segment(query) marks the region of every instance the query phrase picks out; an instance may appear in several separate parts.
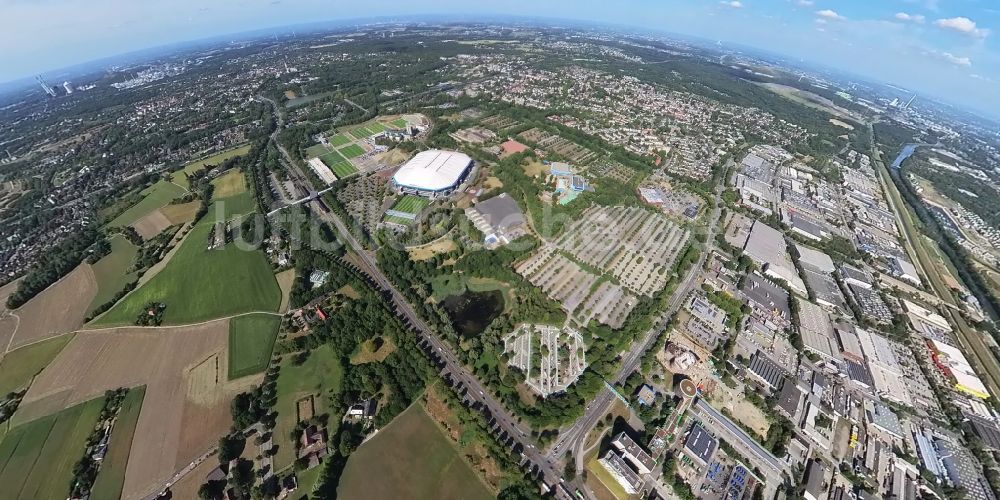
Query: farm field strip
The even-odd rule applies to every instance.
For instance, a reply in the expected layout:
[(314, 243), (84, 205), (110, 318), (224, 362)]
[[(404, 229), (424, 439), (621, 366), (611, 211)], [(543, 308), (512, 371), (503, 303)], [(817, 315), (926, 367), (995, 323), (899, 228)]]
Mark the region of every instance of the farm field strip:
[(93, 431), (105, 399), (101, 396), (47, 416), (12, 427), (0, 443), (0, 480), (4, 486), (3, 498), (20, 499), (66, 498), (69, 492), (73, 466), (84, 454), (87, 439)]
[(120, 214), (107, 224), (108, 227), (122, 227), (131, 225), (137, 222), (144, 217), (165, 206), (172, 200), (186, 194), (186, 188), (162, 179), (143, 191), (144, 198), (137, 203)]
[(129, 283), (135, 279), (135, 273), (128, 272), (132, 265), (138, 252), (138, 248), (121, 235), (116, 235), (109, 239), (112, 251), (92, 265), (93, 272), (97, 283), (97, 293), (91, 302), (89, 310), (92, 310), (110, 300)]
[(232, 318), (229, 323), (229, 355), (228, 378), (232, 380), (245, 376), (263, 372), (267, 368), (282, 317), (268, 314), (251, 314)]
[(135, 431), (145, 394), (145, 385), (129, 389), (122, 402), (108, 446), (108, 450), (92, 489), (91, 496), (96, 499), (105, 499), (120, 498), (124, 484), (126, 469)]
[(215, 166), (231, 158), (242, 156), (250, 152), (251, 146), (247, 144), (242, 146), (236, 147), (186, 164), (183, 168), (173, 173), (173, 182), (186, 190), (190, 187), (187, 178), (185, 174), (193, 173), (210, 165)]

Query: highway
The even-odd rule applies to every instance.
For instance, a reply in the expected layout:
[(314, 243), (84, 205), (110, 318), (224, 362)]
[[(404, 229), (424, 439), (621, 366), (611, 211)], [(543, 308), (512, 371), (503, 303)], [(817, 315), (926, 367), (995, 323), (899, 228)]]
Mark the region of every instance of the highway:
[[(421, 337), (420, 344), (432, 359), (441, 369), (441, 373), (471, 405), (478, 406), (487, 417), (495, 432), (512, 450), (519, 450), (524, 460), (523, 466), (534, 474), (550, 488), (561, 482), (562, 473), (538, 448), (530, 436), (530, 429), (523, 427), (487, 389), (478, 379), (469, 373), (444, 341), (422, 320), (405, 298), (379, 269), (374, 254), (363, 247), (340, 218), (331, 212), (313, 211), (320, 219), (333, 225), (346, 245), (360, 258), (362, 271), (378, 286), (390, 295), (395, 309)], [(284, 158), (294, 176), (307, 187), (311, 184), (290, 155), (275, 139), (282, 125), (276, 103), (268, 99), (263, 100), (270, 102), (279, 122), (279, 127), (272, 135), (272, 139)]]
[[(639, 342), (634, 343), (630, 351), (624, 357), (612, 384), (624, 382), (627, 377), (638, 368), (644, 354), (655, 345), (660, 334), (664, 333), (669, 320), (680, 308), (691, 291), (700, 285), (700, 281), (696, 279), (713, 245), (721, 211), (719, 206), (723, 185), (716, 186), (713, 211), (708, 224), (708, 236), (706, 240), (706, 250), (702, 252), (697, 263), (691, 267), (679, 286), (670, 297), (667, 310), (661, 313), (654, 323)], [(606, 387), (597, 394), (592, 402), (588, 404), (583, 415), (571, 426), (561, 432), (547, 456), (553, 462), (559, 461), (571, 449), (576, 462), (577, 478), (584, 470), (584, 448), (587, 436), (593, 428), (610, 410), (613, 402), (618, 398)], [(575, 479), (570, 486), (585, 492), (583, 480)]]

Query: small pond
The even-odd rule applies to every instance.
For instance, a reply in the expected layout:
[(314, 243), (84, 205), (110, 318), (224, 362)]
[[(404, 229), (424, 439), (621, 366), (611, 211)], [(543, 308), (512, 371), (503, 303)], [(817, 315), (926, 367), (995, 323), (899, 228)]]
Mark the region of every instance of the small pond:
[(452, 320), (453, 327), (462, 337), (471, 338), (480, 335), (496, 317), (504, 311), (504, 299), (502, 291), (498, 290), (474, 292), (467, 290), (461, 294), (451, 295), (442, 300), (441, 304)]

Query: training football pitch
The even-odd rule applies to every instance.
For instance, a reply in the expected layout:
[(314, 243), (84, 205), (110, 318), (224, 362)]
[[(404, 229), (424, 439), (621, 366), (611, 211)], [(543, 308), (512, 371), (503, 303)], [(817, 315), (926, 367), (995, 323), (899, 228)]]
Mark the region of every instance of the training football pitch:
[(353, 158), (361, 155), (365, 153), (365, 150), (360, 146), (356, 144), (352, 144), (339, 150), (340, 154), (347, 158)]
[(418, 214), (430, 203), (428, 199), (422, 197), (411, 195), (404, 195), (392, 206), (391, 210), (414, 214)]
[(330, 146), (337, 147), (348, 144), (353, 141), (348, 137), (342, 134), (338, 134), (333, 136), (332, 136), (327, 139)]

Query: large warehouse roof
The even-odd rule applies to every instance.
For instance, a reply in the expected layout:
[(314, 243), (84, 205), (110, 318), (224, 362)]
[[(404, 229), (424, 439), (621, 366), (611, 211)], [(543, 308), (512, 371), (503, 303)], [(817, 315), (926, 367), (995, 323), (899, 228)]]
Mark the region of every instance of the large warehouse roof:
[(417, 154), (397, 171), (392, 178), (397, 185), (428, 191), (439, 191), (456, 185), (473, 160), (467, 155), (459, 152), (436, 150), (428, 150)]

